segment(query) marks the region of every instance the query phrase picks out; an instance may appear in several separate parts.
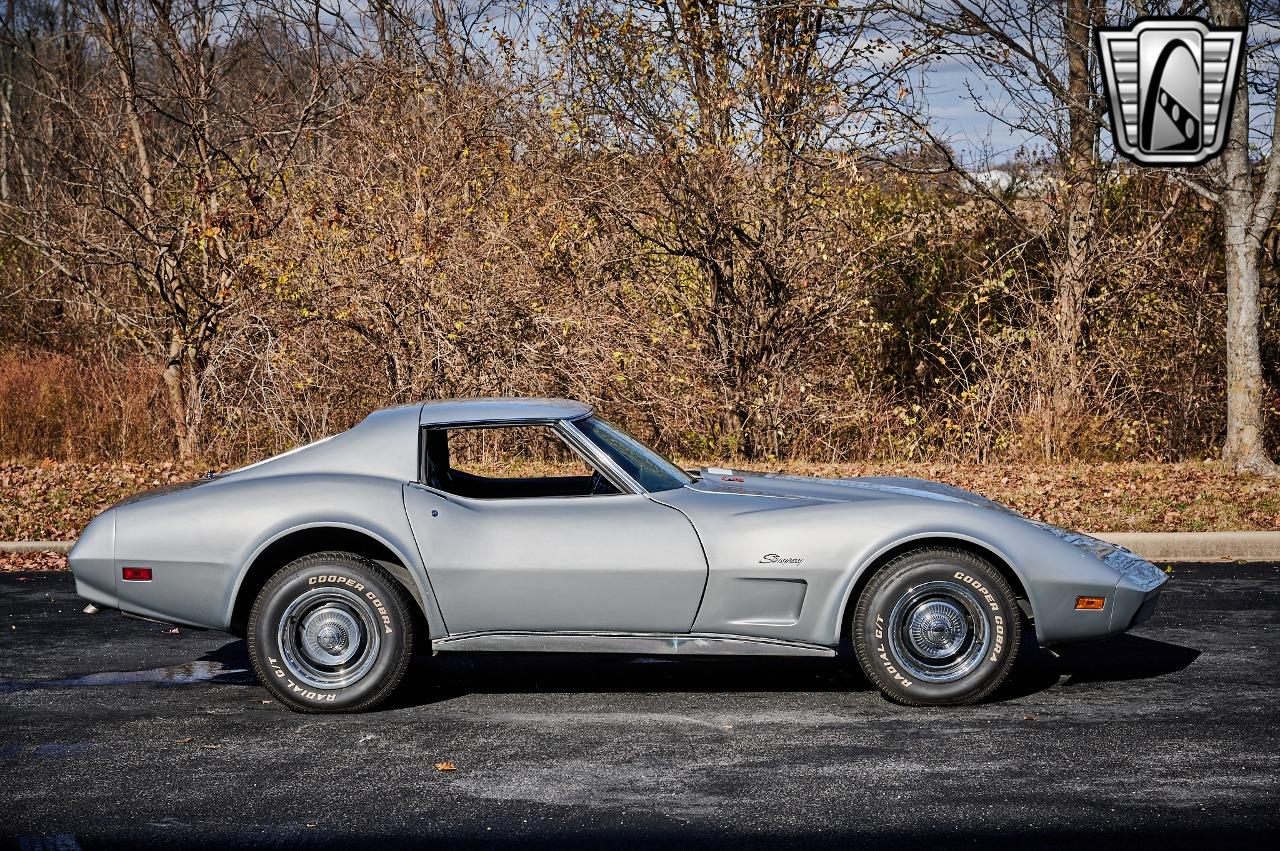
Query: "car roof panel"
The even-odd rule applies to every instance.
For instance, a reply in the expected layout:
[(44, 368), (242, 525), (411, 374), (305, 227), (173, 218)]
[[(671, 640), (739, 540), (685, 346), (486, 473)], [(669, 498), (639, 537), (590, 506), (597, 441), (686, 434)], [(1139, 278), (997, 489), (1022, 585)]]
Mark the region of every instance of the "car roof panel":
[(593, 410), (592, 406), (576, 401), (563, 399), (494, 397), (488, 398), (447, 399), (427, 402), (422, 405), (420, 420), (421, 426), (429, 426), (453, 424), (541, 422), (576, 419), (591, 414)]

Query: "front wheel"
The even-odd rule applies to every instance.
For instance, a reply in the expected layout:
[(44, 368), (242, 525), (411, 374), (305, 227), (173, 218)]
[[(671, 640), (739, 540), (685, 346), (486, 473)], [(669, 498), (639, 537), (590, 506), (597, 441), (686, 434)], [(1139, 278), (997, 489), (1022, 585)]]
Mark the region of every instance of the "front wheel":
[(356, 712), (371, 709), (391, 695), (403, 679), (411, 660), (414, 644), (413, 604), (402, 586), (376, 563), (347, 552), (327, 552), (301, 557), (270, 578), (258, 596), (251, 611), (247, 631), (249, 655), (259, 679), (272, 695), (291, 708), (302, 712)]
[(1021, 623), (1015, 595), (1006, 579), (988, 562), (965, 550), (932, 547), (898, 556), (878, 570), (859, 598), (853, 621), (853, 645), (864, 673), (887, 697), (904, 705), (974, 704), (989, 696), (1006, 678), (1013, 665), (1021, 638)]

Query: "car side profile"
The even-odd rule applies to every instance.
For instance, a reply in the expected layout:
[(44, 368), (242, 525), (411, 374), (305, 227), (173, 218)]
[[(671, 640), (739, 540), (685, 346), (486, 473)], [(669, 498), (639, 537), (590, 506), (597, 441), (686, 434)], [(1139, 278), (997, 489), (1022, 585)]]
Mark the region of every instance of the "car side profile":
[(1121, 633), (1150, 617), (1167, 575), (1125, 549), (1027, 518), (978, 495), (951, 486), (906, 478), (819, 479), (708, 468), (689, 473), (573, 400), (469, 399), (435, 401), (377, 411), (346, 432), (241, 469), (139, 494), (99, 514), (68, 555), (79, 595), (94, 605), (146, 618), (244, 635), (260, 682), (281, 702), (302, 712), (358, 711), (375, 707), (398, 687), (415, 652), (527, 651), (832, 657), (848, 641), (866, 676), (891, 699), (910, 705), (966, 704), (984, 700), (1007, 678), (1026, 628), (1045, 646)]

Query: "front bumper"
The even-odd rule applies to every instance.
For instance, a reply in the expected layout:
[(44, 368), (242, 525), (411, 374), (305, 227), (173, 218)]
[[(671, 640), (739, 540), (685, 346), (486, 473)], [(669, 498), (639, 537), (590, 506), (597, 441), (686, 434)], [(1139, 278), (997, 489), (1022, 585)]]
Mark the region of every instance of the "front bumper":
[(1092, 620), (1093, 612), (1074, 612), (1079, 619), (1061, 635), (1055, 636), (1059, 641), (1103, 637), (1124, 632), (1148, 620), (1154, 612), (1160, 594), (1169, 576), (1154, 565), (1125, 548), (1089, 536), (1046, 524), (1037, 524), (1050, 531), (1059, 538), (1107, 567), (1116, 576), (1115, 585), (1079, 593), (1106, 597), (1106, 608), (1096, 614), (1106, 615), (1105, 619)]
[(1102, 560), (1120, 574), (1113, 596), (1109, 634), (1118, 634), (1139, 625), (1151, 617), (1168, 576), (1153, 565), (1124, 548), (1116, 547), (1115, 552)]
[[(1114, 630), (1116, 632), (1122, 632), (1135, 627), (1147, 621), (1154, 612), (1162, 589), (1158, 588), (1147, 593), (1142, 599), (1133, 615), (1126, 625)], [(1113, 628), (1117, 620), (1122, 620), (1113, 617)]]

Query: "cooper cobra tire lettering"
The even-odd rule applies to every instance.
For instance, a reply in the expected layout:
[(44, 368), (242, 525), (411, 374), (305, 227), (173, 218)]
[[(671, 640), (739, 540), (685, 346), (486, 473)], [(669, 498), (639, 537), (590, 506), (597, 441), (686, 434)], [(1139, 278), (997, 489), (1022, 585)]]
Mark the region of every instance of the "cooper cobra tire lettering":
[(961, 572), (956, 572), (954, 578), (958, 579), (974, 587), (984, 598), (993, 611), (999, 611), (999, 604), (989, 590), (978, 581), (972, 577)]
[[(854, 651), (865, 676), (891, 700), (913, 706), (977, 703), (988, 697), (1006, 678), (1016, 658), (1021, 635), (1021, 621), (1012, 587), (994, 565), (970, 551), (948, 547), (930, 547), (903, 553), (877, 569), (855, 601), (851, 624)], [(939, 630), (943, 641), (954, 641), (954, 645), (930, 645), (929, 630)], [(927, 650), (947, 646), (949, 655), (928, 655)], [(944, 601), (941, 609), (933, 601)]]
[(365, 595), (370, 601), (382, 619), (384, 627), (384, 632), (391, 633), (391, 621), (386, 609), (383, 604), (373, 592), (369, 591)]
[[(412, 612), (415, 605), (402, 585), (378, 564), (350, 553), (328, 552), (302, 557), (271, 577), (262, 589), (251, 610), (248, 627), (250, 657), (261, 684), (287, 707), (302, 712), (352, 712), (371, 708), (386, 699), (402, 681), (412, 655), (416, 626)], [(346, 607), (347, 615), (367, 625), (357, 638), (364, 659), (353, 678), (344, 674), (350, 667), (325, 667), (325, 658), (307, 652), (297, 624), (306, 622), (308, 600), (318, 601), (309, 605)], [(286, 612), (293, 627), (281, 626)], [(306, 667), (320, 662), (320, 669)], [(281, 642), (290, 644), (282, 653)], [(327, 595), (324, 588), (336, 589)]]
[(357, 581), (345, 576), (313, 576), (308, 579), (308, 584), (311, 585), (322, 583), (344, 585), (348, 586), (359, 592), (364, 591), (365, 586)]

